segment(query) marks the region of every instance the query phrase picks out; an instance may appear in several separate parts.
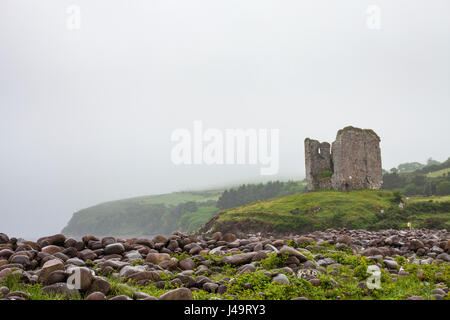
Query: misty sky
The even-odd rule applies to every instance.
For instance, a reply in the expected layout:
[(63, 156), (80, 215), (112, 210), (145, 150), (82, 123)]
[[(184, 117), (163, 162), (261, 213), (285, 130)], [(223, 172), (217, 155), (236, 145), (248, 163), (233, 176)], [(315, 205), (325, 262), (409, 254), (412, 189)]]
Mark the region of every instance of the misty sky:
[[(247, 0), (145, 0), (139, 1), (83, 0), (1, 0), (0, 8), (0, 231), (12, 236), (35, 237), (59, 232), (67, 223), (74, 211), (105, 201), (149, 194), (223, 186), (231, 183), (281, 178), (304, 179), (303, 139), (307, 137), (333, 142), (338, 129), (348, 125), (374, 129), (381, 138), (383, 168), (389, 169), (403, 162), (417, 161), (425, 162), (429, 156), (441, 162), (449, 157), (450, 81), (450, 2), (446, 0), (347, 1)], [(280, 164), (278, 176), (260, 177), (259, 165), (174, 165), (171, 161), (171, 133), (178, 128), (192, 129), (194, 119), (202, 121), (205, 127), (223, 130), (231, 128), (280, 129)], [(381, 10), (381, 30), (371, 30), (366, 26), (367, 6), (377, 4)], [(67, 7), (73, 4), (81, 9), (80, 30), (67, 29)]]

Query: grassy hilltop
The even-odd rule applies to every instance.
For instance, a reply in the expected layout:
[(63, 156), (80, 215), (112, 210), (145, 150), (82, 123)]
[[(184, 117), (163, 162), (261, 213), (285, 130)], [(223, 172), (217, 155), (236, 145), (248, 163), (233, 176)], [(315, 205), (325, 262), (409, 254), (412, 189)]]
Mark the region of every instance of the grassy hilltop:
[(180, 192), (158, 195), (138, 197), (102, 203), (79, 211), (74, 214), (68, 224), (61, 233), (74, 236), (79, 235), (92, 234), (100, 236), (107, 235), (136, 236), (142, 235), (169, 234), (176, 230), (190, 232), (197, 229), (221, 210), (253, 202), (257, 200), (265, 200), (305, 191), (305, 183), (298, 181), (283, 182), (275, 181), (262, 184), (249, 184), (226, 190), (215, 190)]
[(439, 197), (431, 201), (425, 198), (410, 200), (401, 197), (399, 193), (381, 190), (361, 190), (348, 192), (330, 191), (318, 191), (292, 195), (267, 201), (256, 202), (232, 209), (221, 211), (199, 230), (200, 233), (217, 231), (241, 233), (256, 233), (260, 232), (277, 233), (299, 233), (330, 228), (345, 227), (351, 229), (360, 229), (377, 230), (389, 228), (405, 228), (407, 223), (411, 222), (413, 227), (442, 229), (450, 227), (450, 201), (440, 201)]
[(102, 203), (79, 211), (74, 214), (66, 227), (61, 232), (65, 234), (76, 235), (88, 234), (105, 235), (111, 234), (120, 235), (148, 235), (169, 232), (181, 227), (186, 230), (198, 228), (202, 224), (213, 216), (217, 211), (215, 204), (223, 190), (206, 191), (178, 192), (167, 194), (147, 196), (126, 199)]
[[(273, 232), (277, 233), (304, 232), (334, 227), (361, 228), (376, 230), (384, 228), (405, 228), (407, 222), (412, 222), (413, 226), (436, 229), (449, 228), (450, 174), (450, 159), (441, 163), (430, 159), (426, 165), (415, 162), (402, 164), (383, 175), (383, 190), (375, 191), (368, 190), (347, 192), (323, 191), (305, 193), (305, 181), (273, 181), (257, 184), (245, 184), (224, 190), (191, 191), (139, 197), (102, 203), (76, 212), (62, 232), (69, 235), (83, 235), (87, 234), (132, 236), (162, 234), (168, 235), (176, 230), (189, 233), (199, 229), (203, 232), (214, 230), (242, 232)], [(393, 190), (399, 190), (405, 197), (393, 194)], [(405, 208), (399, 208), (399, 201), (404, 201)]]

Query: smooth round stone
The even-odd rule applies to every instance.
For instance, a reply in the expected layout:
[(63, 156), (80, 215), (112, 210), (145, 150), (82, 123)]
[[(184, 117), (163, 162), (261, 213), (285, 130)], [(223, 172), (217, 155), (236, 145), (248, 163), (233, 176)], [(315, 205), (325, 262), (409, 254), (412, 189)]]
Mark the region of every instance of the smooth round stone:
[(107, 255), (115, 254), (119, 254), (119, 255), (126, 251), (122, 243), (113, 243), (111, 244), (106, 245), (104, 253)]
[(279, 284), (289, 284), (290, 282), (286, 275), (282, 274), (278, 274), (277, 276), (273, 277), (272, 282)]
[(15, 255), (17, 256), (13, 256), (10, 262), (10, 263), (15, 264), (20, 264), (24, 266), (26, 266), (30, 265), (30, 260), (28, 256), (24, 255)]
[(107, 300), (107, 299), (104, 293), (100, 292), (94, 292), (90, 294), (86, 297), (85, 301), (86, 300)]
[(114, 297), (113, 297), (108, 300), (132, 300), (131, 298), (125, 295), (119, 295)]
[(4, 296), (8, 295), (10, 291), (8, 287), (4, 286), (0, 287), (0, 295)]

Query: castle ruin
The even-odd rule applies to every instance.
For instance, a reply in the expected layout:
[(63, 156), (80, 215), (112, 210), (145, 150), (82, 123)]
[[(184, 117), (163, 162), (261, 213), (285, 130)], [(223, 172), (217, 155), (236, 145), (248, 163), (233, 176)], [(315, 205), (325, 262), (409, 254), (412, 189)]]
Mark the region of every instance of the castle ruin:
[(373, 130), (367, 129), (362, 129), (349, 126), (338, 131), (335, 141), (332, 143), (331, 148), (329, 143), (306, 138), (304, 143), (305, 147), (305, 160), (307, 187), (308, 191), (332, 189), (341, 191), (345, 191), (365, 189), (380, 189), (382, 184), (382, 175), (380, 143), (380, 138)]

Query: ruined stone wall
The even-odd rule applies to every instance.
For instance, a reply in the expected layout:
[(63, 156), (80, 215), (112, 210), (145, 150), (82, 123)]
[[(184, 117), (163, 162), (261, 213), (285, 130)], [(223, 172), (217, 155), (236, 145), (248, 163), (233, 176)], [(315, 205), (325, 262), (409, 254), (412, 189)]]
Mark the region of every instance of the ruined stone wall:
[[(332, 188), (336, 190), (344, 191), (366, 189), (380, 189), (382, 184), (381, 152), (379, 147), (380, 139), (376, 133), (372, 130), (355, 128), (356, 127), (347, 127), (338, 131), (335, 141), (332, 143), (331, 152), (329, 144), (325, 142), (321, 143), (315, 140), (305, 139), (305, 157), (307, 188), (309, 191), (313, 190), (328, 189)], [(330, 179), (324, 179), (322, 172), (327, 170), (331, 171), (332, 175)]]
[(333, 189), (343, 191), (365, 189), (380, 189), (382, 182), (381, 153), (379, 145), (380, 139), (376, 133), (371, 130), (367, 130), (351, 127), (347, 127), (339, 131), (335, 140), (332, 145), (332, 151), (334, 167), (334, 173), (331, 180)]
[(306, 168), (307, 188), (308, 190), (331, 189), (331, 177), (321, 177), (321, 173), (329, 172), (333, 173), (330, 149), (330, 144), (326, 142), (321, 143), (318, 141), (307, 138), (304, 143), (305, 147), (305, 164)]

